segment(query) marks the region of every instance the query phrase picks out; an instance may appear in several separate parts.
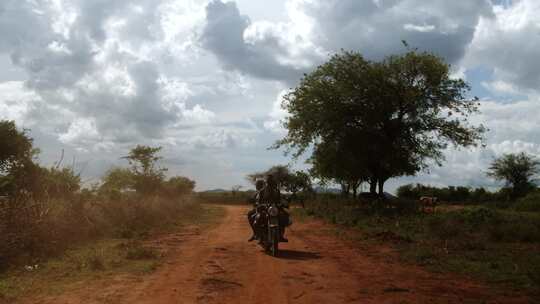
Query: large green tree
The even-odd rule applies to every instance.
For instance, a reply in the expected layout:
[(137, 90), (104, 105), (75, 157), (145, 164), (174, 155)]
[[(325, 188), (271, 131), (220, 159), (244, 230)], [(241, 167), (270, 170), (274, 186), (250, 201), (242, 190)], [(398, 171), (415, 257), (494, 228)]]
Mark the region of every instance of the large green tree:
[(166, 194), (171, 197), (177, 197), (183, 195), (192, 193), (195, 187), (196, 182), (186, 177), (180, 176), (174, 176), (164, 183), (164, 189)]
[(487, 175), (496, 179), (499, 180), (505, 181), (507, 186), (512, 187), (512, 198), (516, 198), (525, 194), (529, 190), (535, 187), (533, 183), (533, 179), (540, 171), (540, 161), (536, 159), (532, 156), (522, 152), (517, 154), (506, 154), (494, 160), (489, 168)]
[(160, 190), (165, 177), (166, 168), (162, 168), (158, 167), (157, 163), (161, 158), (158, 154), (162, 147), (153, 147), (142, 145), (137, 145), (135, 148), (131, 149), (128, 155), (123, 158), (127, 159), (132, 168), (131, 167), (134, 177), (134, 187), (137, 192), (144, 195), (153, 194)]
[(322, 142), (316, 146), (311, 157), (308, 161), (312, 166), (310, 173), (313, 177), (318, 178), (323, 185), (329, 182), (334, 182), (341, 185), (342, 193), (348, 196), (351, 191), (354, 197), (356, 197), (358, 189), (362, 182), (366, 181), (370, 178), (367, 171), (363, 166), (361, 158), (354, 153), (355, 150), (343, 145), (348, 142), (342, 141), (338, 142)]
[(12, 196), (22, 191), (34, 191), (38, 185), (38, 180), (41, 172), (41, 168), (33, 162), (33, 156), (39, 151), (33, 148), (33, 142), (25, 130), (19, 130), (13, 121), (2, 120), (0, 123), (0, 195), (8, 195)]
[(9, 171), (14, 167), (22, 164), (25, 162), (30, 161), (34, 153), (34, 150), (32, 144), (32, 140), (26, 133), (26, 131), (21, 131), (17, 129), (15, 123), (11, 121), (2, 120), (4, 121), (0, 121), (0, 173)]
[[(321, 167), (331, 167), (328, 162), (350, 162), (358, 176), (365, 176), (369, 178), (371, 192), (375, 192), (378, 184), (379, 195), (383, 193), (385, 181), (394, 176), (412, 175), (427, 167), (430, 161), (441, 164), (444, 150), (449, 143), (459, 146), (475, 145), (482, 138), (483, 126), (470, 126), (467, 118), (478, 110), (477, 98), (468, 98), (469, 87), (463, 80), (451, 78), (449, 74), (449, 66), (440, 58), (432, 54), (410, 51), (401, 55), (390, 56), (379, 62), (368, 61), (357, 52), (344, 52), (332, 56), (330, 60), (302, 78), (300, 84), (284, 97), (282, 107), (290, 113), (283, 124), (289, 132), (274, 147), (285, 147), (297, 157), (307, 151), (310, 147), (314, 148), (311, 161)], [(335, 179), (346, 179), (350, 173), (343, 169), (347, 165), (343, 163), (337, 166), (341, 170), (335, 170)], [(337, 154), (347, 154), (353, 157), (328, 157), (325, 152), (337, 148)]]

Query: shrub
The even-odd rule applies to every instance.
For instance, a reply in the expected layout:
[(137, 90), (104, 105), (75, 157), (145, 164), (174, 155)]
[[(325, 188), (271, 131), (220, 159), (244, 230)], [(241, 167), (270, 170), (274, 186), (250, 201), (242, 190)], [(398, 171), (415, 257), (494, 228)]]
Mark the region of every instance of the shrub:
[(440, 216), (435, 216), (428, 219), (428, 228), (434, 235), (440, 239), (445, 240), (452, 239), (464, 234), (464, 228), (463, 223), (459, 221), (456, 217)]
[(423, 196), (434, 196), (439, 198), (439, 200), (446, 202), (456, 202), (465, 203), (467, 202), (480, 203), (503, 200), (507, 199), (507, 194), (503, 191), (502, 193), (496, 192), (490, 192), (483, 188), (478, 188), (472, 189), (468, 187), (458, 186), (451, 186), (440, 188), (427, 185), (417, 184), (409, 184), (398, 187), (396, 194), (400, 198), (411, 199), (416, 200)]
[(535, 212), (540, 212), (540, 192), (536, 191), (531, 193), (530, 193), (516, 202), (513, 207), (516, 211)]
[(105, 259), (102, 251), (98, 250), (92, 250), (85, 258), (85, 264), (91, 271), (104, 270), (105, 268), (105, 263), (104, 261)]
[(155, 259), (159, 256), (158, 252), (154, 249), (153, 248), (145, 247), (141, 244), (138, 242), (129, 242), (125, 247), (125, 255), (126, 259), (137, 260), (151, 259)]
[(494, 223), (499, 222), (502, 217), (501, 213), (496, 210), (483, 207), (479, 207), (481, 208), (477, 208), (470, 210), (463, 210), (458, 213), (463, 219), (471, 225), (476, 226), (486, 224), (490, 224)]

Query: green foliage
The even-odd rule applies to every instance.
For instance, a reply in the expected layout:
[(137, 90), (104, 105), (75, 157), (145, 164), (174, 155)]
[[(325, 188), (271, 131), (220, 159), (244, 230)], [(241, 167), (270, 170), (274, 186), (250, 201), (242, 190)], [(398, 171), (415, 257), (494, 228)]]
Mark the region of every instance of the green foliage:
[(306, 202), (306, 208), (300, 211), (294, 210), (295, 214), (316, 216), (337, 224), (360, 229), (360, 237), (369, 241), (390, 243), (401, 253), (404, 259), (429, 267), (437, 271), (449, 271), (465, 273), (493, 282), (508, 284), (524, 289), (536, 290), (540, 289), (538, 248), (540, 241), (540, 215), (481, 207), (472, 207), (446, 212), (438, 212), (434, 214), (387, 212), (386, 207), (380, 206), (375, 213), (368, 204), (329, 195), (325, 195)]
[(440, 163), (443, 158), (442, 150), (450, 143), (460, 147), (474, 145), (480, 138), (485, 128), (471, 126), (466, 122), (469, 115), (477, 112), (477, 100), (467, 98), (468, 85), (462, 80), (450, 78), (448, 65), (435, 55), (411, 51), (403, 55), (390, 56), (379, 62), (366, 61), (359, 53), (345, 52), (332, 56), (330, 60), (302, 79), (299, 85), (284, 98), (282, 106), (291, 114), (284, 122), (289, 134), (274, 147), (286, 146), (297, 157), (313, 145), (315, 149), (310, 161), (315, 164), (316, 173), (323, 177), (344, 180), (369, 178), (373, 187), (377, 182), (382, 195), (384, 182), (390, 177), (413, 174), (426, 167), (428, 159)]
[(32, 145), (32, 140), (26, 133), (26, 131), (21, 131), (17, 130), (15, 123), (12, 121), (0, 120), (0, 174), (3, 173), (8, 172), (14, 167), (22, 165), (25, 163), (30, 161), (35, 152)]
[(513, 206), (513, 207), (516, 211), (533, 212), (540, 212), (540, 191), (537, 190), (528, 194), (524, 197), (518, 200)]
[[(5, 197), (0, 198), (0, 271), (12, 264), (31, 263), (37, 260), (60, 254), (71, 246), (105, 236), (126, 237), (138, 237), (147, 234), (150, 230), (176, 224), (180, 215), (197, 213), (202, 210), (199, 205), (189, 202), (187, 198), (195, 186), (195, 182), (185, 177), (174, 177), (165, 182), (164, 177), (165, 169), (157, 167), (156, 163), (160, 158), (157, 154), (161, 148), (138, 146), (131, 150), (127, 157), (132, 169), (113, 168), (104, 176), (102, 186), (81, 190), (81, 177), (71, 167), (60, 168), (59, 165), (49, 168), (40, 167), (32, 158), (36, 151), (32, 146), (32, 140), (23, 132), (18, 131), (13, 122), (0, 121), (0, 195)], [(96, 270), (105, 268), (98, 254), (89, 254), (82, 263)], [(130, 189), (135, 189), (138, 193), (130, 193)]]
[(163, 184), (165, 194), (170, 197), (176, 197), (192, 193), (195, 187), (196, 183), (192, 180), (186, 177), (180, 176), (172, 177), (167, 181)]
[(54, 167), (50, 168), (45, 168), (41, 171), (40, 182), (44, 192), (51, 198), (69, 198), (73, 196), (76, 192), (80, 190), (81, 184), (81, 180), (80, 175), (74, 172), (73, 168), (57, 168)]
[(369, 173), (359, 161), (361, 161), (354, 152), (354, 149), (343, 146), (343, 143), (332, 143), (324, 142), (317, 145), (314, 150), (312, 156), (309, 160), (312, 166), (310, 170), (311, 175), (319, 179), (324, 183), (328, 181), (333, 181), (342, 185), (343, 192), (347, 195), (352, 190), (354, 196), (356, 196), (357, 190), (361, 183), (369, 178)]
[(540, 171), (540, 161), (535, 159), (535, 158), (522, 152), (518, 154), (506, 154), (494, 160), (489, 169), (487, 175), (496, 179), (505, 181), (507, 186), (512, 186), (512, 198), (518, 198), (535, 188), (531, 181)]
[(120, 192), (128, 190), (134, 189), (135, 185), (135, 174), (130, 170), (125, 168), (115, 167), (108, 170), (105, 175), (102, 179), (102, 184), (99, 190), (106, 192), (111, 192), (116, 191)]
[(153, 147), (141, 145), (137, 145), (136, 147), (130, 150), (128, 156), (124, 156), (132, 167), (132, 172), (134, 176), (134, 187), (137, 192), (144, 195), (147, 195), (155, 193), (160, 190), (160, 187), (164, 179), (164, 173), (168, 169), (157, 167), (157, 162), (162, 158), (156, 154), (161, 150), (161, 147)]
[(156, 259), (160, 256), (156, 249), (144, 246), (139, 242), (135, 241), (131, 242), (129, 242), (125, 247), (125, 255), (126, 259), (135, 260)]
[(38, 153), (38, 150), (33, 148), (32, 144), (33, 140), (26, 134), (26, 130), (19, 131), (13, 121), (0, 120), (0, 195), (6, 195), (13, 196), (19, 193), (32, 191), (37, 186), (37, 182), (39, 178), (40, 170), (39, 166), (33, 163), (33, 156)]
[(451, 186), (440, 188), (427, 185), (417, 184), (408, 184), (398, 187), (396, 193), (399, 198), (417, 200), (423, 196), (432, 196), (437, 197), (441, 202), (458, 203), (490, 203), (505, 200), (507, 195), (505, 189), (503, 189), (498, 192), (490, 192), (483, 188), (477, 188), (473, 189), (468, 187), (458, 186)]

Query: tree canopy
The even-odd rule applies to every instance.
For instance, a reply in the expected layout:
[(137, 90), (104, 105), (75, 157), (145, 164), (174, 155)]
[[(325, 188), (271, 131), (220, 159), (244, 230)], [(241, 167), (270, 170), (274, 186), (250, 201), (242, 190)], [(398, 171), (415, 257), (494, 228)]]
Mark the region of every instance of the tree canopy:
[(0, 173), (11, 170), (15, 166), (20, 165), (25, 162), (30, 161), (35, 151), (32, 145), (32, 139), (27, 135), (25, 131), (21, 131), (16, 128), (14, 121), (8, 121), (4, 120), (0, 122), (0, 141), (2, 144), (0, 147)]
[(130, 170), (126, 168), (117, 167), (113, 167), (106, 172), (102, 179), (103, 183), (100, 188), (105, 191), (120, 191), (120, 192), (132, 189), (134, 189), (135, 183), (135, 177), (134, 173)]
[(540, 171), (540, 161), (536, 159), (532, 156), (522, 152), (517, 154), (505, 154), (494, 160), (488, 170), (487, 175), (496, 179), (499, 180), (505, 181), (507, 186), (512, 187), (512, 195), (514, 199), (525, 194), (530, 189), (533, 187), (532, 180)]
[(381, 195), (385, 181), (392, 177), (414, 174), (427, 167), (430, 161), (440, 165), (444, 158), (442, 151), (450, 144), (457, 146), (468, 146), (477, 144), (482, 138), (484, 126), (473, 126), (468, 123), (468, 117), (478, 111), (477, 98), (468, 98), (469, 87), (463, 80), (450, 77), (449, 66), (440, 58), (432, 54), (410, 51), (402, 55), (390, 56), (379, 62), (369, 61), (356, 52), (344, 52), (332, 56), (330, 60), (302, 78), (300, 84), (284, 97), (282, 107), (290, 113), (283, 123), (289, 133), (273, 147), (285, 147), (297, 157), (312, 147), (313, 151), (310, 161), (314, 166), (314, 171), (323, 177), (338, 180), (370, 180), (371, 191), (375, 193), (377, 183)]
[(128, 155), (123, 157), (127, 159), (132, 168), (132, 172), (134, 176), (134, 187), (137, 192), (145, 195), (154, 193), (154, 192), (158, 191), (165, 177), (165, 172), (167, 169), (158, 167), (157, 163), (161, 158), (158, 154), (162, 147), (153, 147), (141, 145), (137, 145), (135, 148), (131, 149)]
[(196, 182), (186, 177), (179, 176), (172, 177), (164, 183), (165, 192), (171, 197), (183, 195), (191, 193), (195, 189)]

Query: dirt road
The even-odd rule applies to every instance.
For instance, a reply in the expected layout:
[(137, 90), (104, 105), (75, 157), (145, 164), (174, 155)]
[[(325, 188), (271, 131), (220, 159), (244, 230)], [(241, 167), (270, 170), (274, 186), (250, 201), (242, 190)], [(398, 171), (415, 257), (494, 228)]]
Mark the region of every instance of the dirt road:
[(165, 264), (151, 275), (118, 277), (110, 281), (97, 283), (92, 286), (81, 286), (76, 291), (51, 298), (34, 299), (27, 303), (73, 304), (86, 303), (127, 303), (131, 304), (200, 303), (528, 303), (527, 299), (504, 294), (477, 283), (450, 275), (433, 274), (415, 266), (400, 264), (395, 254), (390, 248), (361, 245), (352, 246), (331, 236), (321, 222), (295, 223), (288, 232), (289, 244), (283, 244), (280, 259), (267, 256), (256, 244), (245, 241), (251, 235), (245, 217), (246, 207), (226, 206), (226, 215), (218, 226), (210, 231), (201, 233), (195, 229), (155, 241), (174, 248), (167, 253)]

